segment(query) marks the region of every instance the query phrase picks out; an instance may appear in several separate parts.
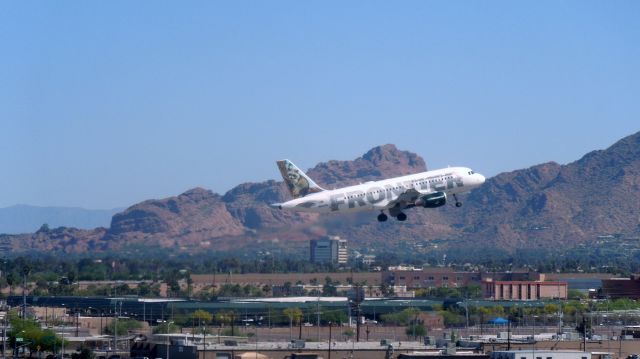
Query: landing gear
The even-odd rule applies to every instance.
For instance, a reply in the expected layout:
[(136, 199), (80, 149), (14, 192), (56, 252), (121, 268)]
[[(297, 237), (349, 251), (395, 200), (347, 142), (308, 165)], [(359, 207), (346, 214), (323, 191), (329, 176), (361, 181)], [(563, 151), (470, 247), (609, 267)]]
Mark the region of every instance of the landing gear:
[(455, 201), (455, 206), (459, 208), (460, 206), (461, 208), (462, 204), (457, 198), (456, 194), (453, 194), (453, 196), (456, 202)]
[(402, 209), (407, 208), (409, 208), (406, 204), (402, 205), (398, 202), (396, 205), (390, 208), (389, 209), (389, 215), (396, 218), (399, 221), (405, 221), (407, 218), (406, 214), (402, 213)]
[(384, 222), (387, 221), (388, 217), (386, 214), (382, 213), (381, 213), (377, 216), (377, 220), (380, 222)]

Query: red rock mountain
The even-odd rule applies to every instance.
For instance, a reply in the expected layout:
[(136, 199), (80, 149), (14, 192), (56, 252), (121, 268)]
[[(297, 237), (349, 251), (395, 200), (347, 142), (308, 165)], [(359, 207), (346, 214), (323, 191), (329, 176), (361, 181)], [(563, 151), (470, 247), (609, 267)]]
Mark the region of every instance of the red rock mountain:
[[(617, 233), (636, 235), (640, 234), (640, 132), (621, 140), (606, 150), (595, 151), (572, 163), (561, 165), (552, 162), (498, 175), (487, 180), (484, 186), (463, 197), (464, 205), (461, 209), (449, 205), (436, 209), (413, 209), (408, 211), (409, 220), (403, 223), (391, 220), (385, 223), (378, 223), (373, 212), (342, 215), (303, 214), (272, 209), (267, 204), (286, 200), (290, 197), (283, 183), (279, 181), (240, 184), (222, 196), (205, 189), (195, 188), (175, 197), (141, 202), (113, 216), (110, 228), (90, 231), (61, 229), (16, 236), (0, 235), (0, 245), (15, 251), (40, 250), (73, 252), (118, 249), (133, 245), (194, 252), (205, 250), (221, 251), (255, 245), (265, 241), (300, 242), (326, 234), (341, 235), (356, 246), (402, 248), (407, 243), (436, 240), (452, 245), (486, 249), (494, 245), (509, 250), (552, 245), (557, 248), (567, 248), (602, 235)], [(424, 171), (426, 167), (424, 160), (416, 154), (399, 150), (393, 145), (384, 145), (373, 149), (354, 161), (331, 161), (319, 164), (307, 172), (320, 185), (327, 188)]]

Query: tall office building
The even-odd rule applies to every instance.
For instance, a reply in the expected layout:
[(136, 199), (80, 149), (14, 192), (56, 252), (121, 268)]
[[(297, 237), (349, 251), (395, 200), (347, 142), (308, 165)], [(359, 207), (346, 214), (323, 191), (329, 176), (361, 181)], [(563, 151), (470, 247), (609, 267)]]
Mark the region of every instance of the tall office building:
[(346, 265), (348, 260), (347, 241), (336, 236), (330, 236), (322, 239), (315, 239), (310, 241), (310, 261), (317, 263), (332, 263), (340, 265)]

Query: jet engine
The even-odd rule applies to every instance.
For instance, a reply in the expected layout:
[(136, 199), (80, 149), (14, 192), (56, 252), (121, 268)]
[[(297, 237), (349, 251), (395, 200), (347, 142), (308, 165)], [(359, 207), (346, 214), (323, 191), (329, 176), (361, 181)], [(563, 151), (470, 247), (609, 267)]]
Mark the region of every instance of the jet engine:
[(439, 207), (445, 205), (446, 201), (446, 193), (442, 192), (437, 192), (430, 194), (426, 195), (419, 198), (415, 203), (416, 206), (421, 206), (425, 208), (434, 208)]

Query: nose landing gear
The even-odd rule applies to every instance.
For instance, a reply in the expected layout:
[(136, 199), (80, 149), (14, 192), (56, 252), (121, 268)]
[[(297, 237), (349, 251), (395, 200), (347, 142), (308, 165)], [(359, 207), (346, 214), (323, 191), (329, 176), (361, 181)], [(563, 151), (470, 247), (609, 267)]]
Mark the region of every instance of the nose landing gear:
[(387, 221), (388, 217), (387, 215), (382, 212), (377, 216), (377, 220), (380, 222), (384, 222)]
[(456, 202), (455, 201), (455, 206), (459, 208), (460, 206), (461, 208), (462, 204), (457, 198), (456, 194), (453, 194), (453, 196)]

